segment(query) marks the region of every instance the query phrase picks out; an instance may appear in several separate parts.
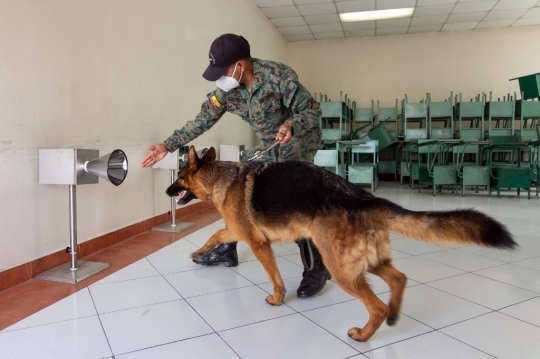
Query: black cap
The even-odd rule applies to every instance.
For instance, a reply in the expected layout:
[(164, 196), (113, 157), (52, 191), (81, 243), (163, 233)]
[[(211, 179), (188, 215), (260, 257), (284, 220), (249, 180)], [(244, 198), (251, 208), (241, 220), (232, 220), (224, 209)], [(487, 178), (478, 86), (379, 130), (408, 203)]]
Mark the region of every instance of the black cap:
[(250, 46), (247, 40), (241, 36), (233, 34), (224, 34), (214, 40), (210, 48), (209, 57), (210, 64), (202, 75), (207, 81), (216, 81), (223, 75), (228, 67), (235, 62), (250, 55)]

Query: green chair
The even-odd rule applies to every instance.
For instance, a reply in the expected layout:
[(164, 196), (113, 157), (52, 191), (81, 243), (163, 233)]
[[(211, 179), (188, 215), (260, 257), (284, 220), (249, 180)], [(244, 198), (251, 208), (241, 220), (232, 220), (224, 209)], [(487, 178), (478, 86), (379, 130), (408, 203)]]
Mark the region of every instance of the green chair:
[[(427, 98), (428, 112), (428, 123), (429, 139), (452, 139), (454, 132), (454, 117), (453, 98), (453, 93), (450, 93), (450, 97), (441, 102), (435, 102), (431, 100), (431, 94), (428, 94)], [(441, 122), (443, 126), (440, 126)]]
[[(497, 197), (500, 198), (500, 190), (503, 188), (516, 188), (519, 196), (521, 188), (528, 190), (528, 197), (530, 200), (531, 176), (531, 169), (530, 165), (523, 166), (521, 162), (521, 151), (530, 145), (521, 143), (518, 136), (497, 136), (492, 139), (494, 143), (486, 147), (488, 164), (490, 171), (490, 177), (489, 196), (493, 187), (497, 188)], [(495, 161), (494, 156), (497, 153), (509, 154), (508, 161)], [(517, 158), (517, 162), (513, 161)]]
[[(484, 118), (486, 97), (484, 93), (475, 97), (474, 101), (466, 102), (462, 102), (462, 95), (460, 92), (459, 100), (456, 104), (456, 115), (458, 126), (458, 138), (468, 140), (482, 140), (484, 137)], [(466, 122), (468, 122), (468, 126), (464, 126)]]
[(377, 113), (376, 118), (379, 123), (383, 123), (387, 129), (391, 134), (395, 141), (399, 132), (398, 119), (398, 101), (396, 98), (395, 102), (395, 106), (391, 107), (380, 107), (380, 100), (377, 101)]
[(394, 180), (397, 180), (397, 175), (400, 167), (398, 147), (395, 144), (400, 133), (399, 123), (400, 115), (398, 112), (398, 101), (396, 98), (394, 106), (390, 107), (380, 107), (380, 101), (377, 101), (377, 111), (376, 118), (379, 125), (384, 126), (380, 130), (385, 132), (379, 136), (375, 136), (371, 133), (370, 137), (374, 139), (379, 139), (380, 151), (382, 151), (379, 162), (379, 173), (394, 174)]
[[(432, 186), (433, 196), (436, 196), (436, 190), (442, 191), (442, 185), (450, 185), (453, 193), (457, 180), (457, 167), (449, 160), (452, 153), (452, 148), (459, 140), (438, 140), (430, 139), (428, 140), (419, 140), (418, 145), (418, 179), (419, 185), (418, 192), (420, 193), (422, 183), (427, 183)], [(422, 162), (423, 157), (424, 161)]]
[(503, 96), (503, 101), (500, 101), (500, 97), (497, 101), (493, 101), (492, 96), (492, 92), (490, 92), (489, 101), (486, 105), (485, 110), (486, 112), (485, 117), (488, 122), (488, 136), (490, 139), (497, 136), (513, 136), (515, 133), (515, 92), (512, 98), (509, 94), (507, 98)]
[(522, 92), (522, 99), (517, 101), (516, 100), (515, 113), (515, 117), (519, 119), (519, 130), (517, 131), (520, 137), (523, 142), (539, 140), (536, 129), (536, 125), (540, 123), (540, 101), (528, 100), (524, 100), (525, 95)]
[[(487, 141), (467, 141), (453, 147), (453, 152), (455, 156), (457, 175), (460, 180), (461, 178), (462, 192), (462, 196), (465, 196), (466, 185), (475, 187), (475, 192), (478, 193), (478, 186), (484, 186), (487, 188), (490, 184), (489, 166), (482, 163), (483, 148), (491, 143)], [(466, 155), (474, 157), (474, 161), (465, 162)]]
[(328, 150), (322, 149), (324, 150), (318, 150), (314, 158), (314, 164), (320, 167), (323, 167), (331, 172), (335, 173), (344, 178), (345, 178), (345, 169), (343, 164), (340, 164), (339, 157), (339, 149), (332, 149)]
[[(349, 182), (361, 184), (370, 184), (372, 193), (373, 193), (378, 186), (379, 140), (374, 140), (366, 139), (364, 144), (353, 145), (350, 150), (351, 160), (347, 170), (347, 177)], [(357, 156), (363, 159), (361, 162), (354, 162)]]
[[(531, 177), (531, 181), (535, 182), (536, 188), (536, 196), (540, 195), (539, 194), (540, 186), (540, 140), (536, 141), (529, 142), (530, 152), (530, 156), (531, 172), (532, 170)], [(537, 135), (539, 139), (540, 139), (540, 124), (536, 125)]]
[(325, 94), (324, 98), (320, 93), (320, 107), (322, 112), (321, 121), (321, 129), (334, 129), (334, 124), (338, 125), (340, 135), (339, 139), (346, 138), (351, 131), (351, 121), (350, 100), (347, 99), (347, 95), (345, 95), (345, 101), (342, 101), (343, 97), (342, 91), (340, 94), (340, 101), (330, 101)]
[[(428, 112), (427, 101), (423, 100), (418, 103), (410, 103), (406, 94), (403, 103), (402, 121), (403, 125), (402, 132), (405, 140), (418, 139), (426, 139), (428, 134), (427, 132)], [(413, 128), (413, 124), (417, 124), (418, 128)]]

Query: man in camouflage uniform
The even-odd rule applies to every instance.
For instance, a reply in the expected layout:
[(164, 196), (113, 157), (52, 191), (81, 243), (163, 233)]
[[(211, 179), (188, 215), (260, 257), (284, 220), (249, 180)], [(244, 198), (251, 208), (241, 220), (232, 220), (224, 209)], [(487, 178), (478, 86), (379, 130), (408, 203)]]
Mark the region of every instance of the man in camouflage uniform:
[[(176, 131), (162, 143), (149, 147), (150, 152), (142, 162), (142, 167), (150, 167), (165, 156), (167, 151), (171, 152), (191, 141), (210, 129), (226, 112), (234, 113), (250, 124), (261, 143), (251, 151), (248, 157), (280, 140), (278, 161), (297, 161), (312, 162), (317, 151), (323, 147), (320, 126), (321, 111), (318, 104), (298, 80), (296, 73), (289, 67), (281, 63), (251, 58), (249, 44), (243, 37), (232, 34), (225, 34), (216, 39), (212, 44), (209, 56), (210, 64), (203, 75), (205, 79), (216, 82), (218, 88), (207, 95), (207, 100), (203, 103), (201, 111), (193, 121), (189, 121), (182, 129)], [(297, 292), (299, 297), (308, 297), (320, 291), (330, 277), (314, 244), (309, 240), (313, 256), (304, 260), (312, 264), (312, 270), (304, 270), (303, 279)], [(218, 246), (214, 251), (195, 263), (206, 265), (214, 265), (222, 263), (228, 266), (238, 266), (236, 243), (226, 243)], [(267, 151), (259, 161), (274, 161), (271, 153)], [(302, 252), (309, 247), (306, 239), (298, 242)]]

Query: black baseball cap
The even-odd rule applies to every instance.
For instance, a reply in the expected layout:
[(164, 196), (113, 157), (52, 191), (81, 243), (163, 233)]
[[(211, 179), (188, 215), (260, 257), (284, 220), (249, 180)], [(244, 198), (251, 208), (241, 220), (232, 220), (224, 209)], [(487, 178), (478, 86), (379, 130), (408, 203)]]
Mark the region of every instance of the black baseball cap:
[(202, 75), (207, 81), (216, 81), (223, 75), (228, 67), (235, 62), (250, 55), (250, 46), (247, 40), (241, 36), (233, 34), (224, 34), (214, 40), (210, 48), (209, 55), (210, 64)]

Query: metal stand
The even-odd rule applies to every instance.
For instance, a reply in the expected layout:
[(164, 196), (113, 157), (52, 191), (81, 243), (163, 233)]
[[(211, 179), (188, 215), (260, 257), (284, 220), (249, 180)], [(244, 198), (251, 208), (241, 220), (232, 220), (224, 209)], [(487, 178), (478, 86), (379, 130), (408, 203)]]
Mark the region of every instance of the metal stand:
[[(193, 223), (176, 223), (176, 205), (175, 198), (171, 196), (171, 205), (172, 223), (165, 223), (152, 228), (151, 230), (157, 231), (168, 232), (179, 233), (190, 228), (194, 227), (196, 225)], [(175, 171), (173, 168), (171, 171), (171, 185), (175, 180)]]
[(109, 267), (109, 263), (92, 262), (84, 261), (77, 261), (77, 224), (76, 201), (76, 185), (69, 185), (69, 192), (70, 214), (70, 246), (65, 250), (71, 254), (71, 263), (64, 264), (42, 273), (36, 276), (37, 279), (56, 281), (75, 284)]

